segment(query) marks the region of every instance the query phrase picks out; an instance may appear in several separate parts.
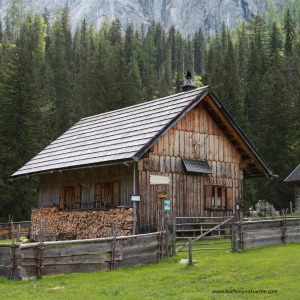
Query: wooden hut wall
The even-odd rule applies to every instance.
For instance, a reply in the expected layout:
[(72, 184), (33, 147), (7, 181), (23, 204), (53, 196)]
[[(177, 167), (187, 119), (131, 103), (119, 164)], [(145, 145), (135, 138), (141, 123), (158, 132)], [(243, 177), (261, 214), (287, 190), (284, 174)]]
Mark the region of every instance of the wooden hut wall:
[[(156, 223), (155, 217), (157, 206), (156, 199), (156, 190), (157, 186), (150, 186), (150, 174), (170, 176), (171, 184), (168, 186), (160, 186), (159, 188), (167, 191), (168, 197), (172, 199), (172, 206), (178, 216), (202, 216), (223, 215), (225, 213), (216, 211), (212, 212), (204, 209), (204, 189), (205, 185), (220, 185), (233, 188), (233, 194), (234, 202), (242, 199), (242, 187), (243, 173), (240, 168), (241, 158), (240, 154), (222, 130), (217, 125), (201, 104), (200, 104), (186, 115), (163, 136), (159, 140), (151, 150), (149, 157), (140, 160), (138, 167), (139, 175), (139, 192), (143, 196), (139, 208), (140, 223), (148, 224), (152, 224)], [(181, 157), (207, 160), (212, 167), (213, 174), (209, 175), (187, 173), (184, 168)], [(225, 214), (229, 215), (233, 212), (228, 211)]]
[(65, 171), (42, 175), (39, 188), (39, 205), (40, 207), (52, 204), (56, 204), (59, 205), (59, 195), (61, 186), (76, 185), (81, 186), (81, 196), (82, 208), (93, 208), (92, 203), (95, 198), (95, 183), (114, 182), (119, 182), (120, 194), (120, 206), (132, 206), (130, 199), (130, 194), (132, 194), (133, 186), (132, 177), (133, 179), (133, 164), (128, 167), (123, 164), (118, 165), (84, 169)]

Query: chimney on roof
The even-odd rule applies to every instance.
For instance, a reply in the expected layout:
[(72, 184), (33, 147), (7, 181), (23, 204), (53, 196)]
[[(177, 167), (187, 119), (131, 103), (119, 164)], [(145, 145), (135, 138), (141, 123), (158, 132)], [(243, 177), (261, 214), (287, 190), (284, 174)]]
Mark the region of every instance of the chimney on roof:
[(196, 88), (196, 86), (194, 86), (191, 74), (188, 70), (186, 77), (186, 80), (184, 85), (182, 87), (182, 92), (186, 92), (192, 90)]

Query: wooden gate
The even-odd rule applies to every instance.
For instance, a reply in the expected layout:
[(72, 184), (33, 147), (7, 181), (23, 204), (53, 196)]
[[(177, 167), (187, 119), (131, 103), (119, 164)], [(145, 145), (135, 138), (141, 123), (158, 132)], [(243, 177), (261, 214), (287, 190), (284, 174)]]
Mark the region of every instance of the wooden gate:
[[(176, 252), (184, 251), (183, 249), (189, 246), (189, 241), (185, 242), (186, 239), (189, 239), (194, 246), (196, 245), (200, 248), (193, 248), (193, 250), (221, 250), (232, 249), (232, 221), (234, 221), (234, 216), (229, 217), (177, 217), (175, 222), (176, 242)], [(226, 245), (227, 247), (223, 246)]]

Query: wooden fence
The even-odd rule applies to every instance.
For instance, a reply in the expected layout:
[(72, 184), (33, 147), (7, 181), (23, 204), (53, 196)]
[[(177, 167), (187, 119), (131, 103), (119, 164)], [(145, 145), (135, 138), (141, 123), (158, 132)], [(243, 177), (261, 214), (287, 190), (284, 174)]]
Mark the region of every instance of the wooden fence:
[(233, 246), (233, 250), (242, 250), (246, 248), (251, 248), (259, 246), (274, 245), (283, 244), (293, 242), (300, 242), (300, 218), (282, 218), (284, 219), (264, 220), (258, 221), (238, 222), (234, 224), (233, 229), (233, 236), (232, 240)]
[(0, 276), (4, 276), (12, 279), (40, 278), (44, 275), (61, 274), (65, 274), (75, 272), (90, 272), (104, 270), (112, 270), (116, 268), (159, 261), (162, 258), (169, 255), (168, 244), (169, 235), (163, 231), (149, 234), (82, 240), (40, 242), (25, 244), (16, 243), (14, 244), (0, 244)]
[(28, 236), (30, 230), (31, 222), (29, 221), (25, 221), (21, 222), (14, 222), (4, 223), (0, 223), (0, 240), (3, 239), (12, 239), (13, 237)]
[[(201, 248), (193, 249), (194, 250), (220, 250), (229, 249), (232, 247), (220, 248), (219, 245), (222, 244), (231, 244), (231, 233), (232, 224), (234, 220), (234, 216), (226, 217), (178, 217), (174, 218), (173, 223), (173, 249), (175, 244), (179, 247), (175, 250), (171, 249), (175, 252), (188, 251), (183, 249), (191, 245), (190, 243), (195, 245), (195, 242), (208, 238), (212, 239), (221, 238), (230, 238), (225, 242), (215, 241), (204, 244), (205, 243), (201, 243)], [(176, 239), (181, 241), (187, 238), (190, 240), (188, 242), (180, 243), (176, 243)], [(209, 245), (209, 248), (205, 247)]]

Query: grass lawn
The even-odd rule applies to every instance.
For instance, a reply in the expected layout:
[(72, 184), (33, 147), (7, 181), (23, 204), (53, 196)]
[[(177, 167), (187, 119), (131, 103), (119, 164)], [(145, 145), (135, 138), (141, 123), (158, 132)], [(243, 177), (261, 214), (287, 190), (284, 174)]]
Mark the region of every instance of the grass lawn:
[[(193, 259), (197, 260), (197, 265), (189, 266), (178, 263), (180, 259), (189, 257), (187, 252), (177, 254), (177, 256), (166, 259), (160, 262), (146, 265), (120, 269), (113, 271), (79, 274), (44, 276), (42, 280), (28, 281), (10, 281), (0, 276), (0, 299), (66, 299), (101, 299), (189, 299), (292, 299), (300, 299), (300, 260), (299, 256), (300, 248), (300, 242), (279, 246), (272, 246), (256, 248), (234, 253), (229, 250), (221, 250), (193, 251)], [(213, 293), (217, 291), (227, 291), (227, 293)], [(256, 293), (243, 293), (251, 291)]]

